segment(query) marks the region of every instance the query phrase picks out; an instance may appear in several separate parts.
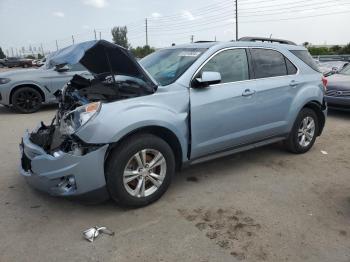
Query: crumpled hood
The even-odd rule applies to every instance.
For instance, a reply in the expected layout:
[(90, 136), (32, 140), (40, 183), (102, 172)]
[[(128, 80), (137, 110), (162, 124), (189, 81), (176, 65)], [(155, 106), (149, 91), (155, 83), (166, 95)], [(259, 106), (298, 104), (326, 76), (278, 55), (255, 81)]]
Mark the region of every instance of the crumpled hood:
[(327, 89), (330, 90), (334, 89), (339, 90), (350, 90), (350, 77), (349, 75), (335, 74), (333, 75), (332, 75), (327, 78), (328, 80)]
[(127, 49), (104, 40), (97, 41), (89, 41), (73, 45), (58, 51), (49, 58), (49, 62), (51, 66), (80, 63), (90, 72), (95, 75), (106, 73), (110, 73), (116, 75), (125, 75), (139, 78), (144, 80), (156, 89), (156, 85), (155, 84), (141, 66)]

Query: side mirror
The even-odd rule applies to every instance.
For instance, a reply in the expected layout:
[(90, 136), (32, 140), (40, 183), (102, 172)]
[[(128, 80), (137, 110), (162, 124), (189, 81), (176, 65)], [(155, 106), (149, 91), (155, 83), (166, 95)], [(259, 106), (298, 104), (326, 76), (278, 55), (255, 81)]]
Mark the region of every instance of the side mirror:
[(64, 72), (69, 71), (70, 68), (66, 65), (62, 66), (57, 66), (55, 67), (55, 71), (60, 72)]
[(217, 84), (221, 82), (221, 75), (219, 72), (203, 71), (201, 77), (199, 78), (195, 78), (195, 83), (194, 87), (206, 87), (210, 85)]

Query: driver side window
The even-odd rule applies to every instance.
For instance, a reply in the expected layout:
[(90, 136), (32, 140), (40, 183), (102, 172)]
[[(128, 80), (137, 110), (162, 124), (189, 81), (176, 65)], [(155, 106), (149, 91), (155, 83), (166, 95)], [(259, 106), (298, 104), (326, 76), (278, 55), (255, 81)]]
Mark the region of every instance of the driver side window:
[(206, 63), (199, 73), (201, 75), (203, 71), (208, 71), (219, 72), (221, 75), (221, 83), (235, 82), (249, 79), (249, 70), (247, 57), (245, 49), (232, 49), (230, 50), (225, 50), (214, 56), (211, 60)]

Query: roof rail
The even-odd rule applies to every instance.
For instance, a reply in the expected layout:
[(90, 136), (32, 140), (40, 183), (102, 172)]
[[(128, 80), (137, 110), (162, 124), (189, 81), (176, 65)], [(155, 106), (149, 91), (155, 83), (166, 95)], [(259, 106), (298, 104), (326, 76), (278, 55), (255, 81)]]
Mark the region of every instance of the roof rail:
[(206, 43), (215, 42), (217, 41), (205, 40), (200, 40), (198, 41), (193, 42), (196, 43)]
[(237, 40), (239, 41), (243, 41), (254, 42), (258, 41), (265, 42), (277, 43), (284, 44), (295, 45), (297, 44), (293, 42), (288, 40), (272, 38), (258, 37), (243, 37)]

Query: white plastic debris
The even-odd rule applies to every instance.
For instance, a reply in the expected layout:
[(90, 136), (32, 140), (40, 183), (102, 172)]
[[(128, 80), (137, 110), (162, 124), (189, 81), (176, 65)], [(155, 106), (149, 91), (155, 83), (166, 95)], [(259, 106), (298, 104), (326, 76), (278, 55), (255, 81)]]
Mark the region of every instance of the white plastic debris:
[(83, 232), (83, 237), (87, 240), (91, 242), (93, 242), (95, 238), (96, 238), (102, 233), (112, 236), (115, 234), (115, 233), (109, 230), (105, 227), (100, 227), (96, 226), (91, 228), (90, 228), (84, 231)]
[(328, 152), (323, 150), (321, 150), (321, 153), (325, 155), (328, 155)]

